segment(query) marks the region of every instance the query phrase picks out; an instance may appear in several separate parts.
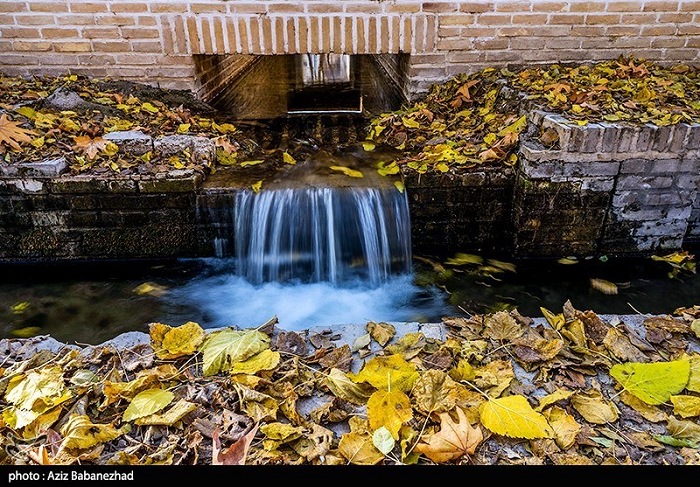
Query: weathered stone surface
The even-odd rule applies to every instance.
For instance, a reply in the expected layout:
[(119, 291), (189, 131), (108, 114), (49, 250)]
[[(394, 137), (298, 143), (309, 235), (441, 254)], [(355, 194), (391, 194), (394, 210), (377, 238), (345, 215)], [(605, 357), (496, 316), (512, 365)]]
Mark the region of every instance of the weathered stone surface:
[(215, 160), (216, 154), (214, 142), (210, 139), (206, 137), (183, 135), (173, 135), (169, 136), (158, 137), (154, 141), (154, 150), (156, 154), (165, 157), (177, 155), (182, 155), (183, 152), (188, 150), (194, 159), (200, 164), (207, 166), (212, 164)]
[(153, 150), (153, 140), (151, 136), (139, 131), (116, 131), (105, 134), (103, 138), (116, 144), (122, 152), (132, 155), (139, 156)]

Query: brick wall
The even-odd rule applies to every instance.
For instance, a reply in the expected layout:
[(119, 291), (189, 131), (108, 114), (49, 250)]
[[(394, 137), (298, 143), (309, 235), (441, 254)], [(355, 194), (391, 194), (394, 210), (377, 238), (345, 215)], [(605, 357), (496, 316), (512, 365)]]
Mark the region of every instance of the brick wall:
[(490, 65), (593, 61), (633, 54), (653, 61), (700, 63), (700, 0), (569, 0), (474, 0), (470, 1), (362, 0), (339, 2), (324, 0), (152, 0), (140, 2), (129, 0), (108, 0), (98, 1), (0, 0), (0, 69), (7, 74), (60, 74), (68, 72), (133, 80), (170, 88), (201, 90), (195, 55), (219, 55), (238, 54), (259, 55), (316, 52), (341, 52), (353, 54), (410, 53), (408, 92), (416, 94), (456, 73), (477, 70)]

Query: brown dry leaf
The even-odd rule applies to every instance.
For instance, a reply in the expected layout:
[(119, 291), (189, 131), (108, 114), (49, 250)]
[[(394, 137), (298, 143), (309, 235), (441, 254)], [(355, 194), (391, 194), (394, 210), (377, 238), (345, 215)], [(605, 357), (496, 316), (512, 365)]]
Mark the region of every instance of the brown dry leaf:
[(32, 137), (38, 135), (34, 131), (25, 129), (20, 126), (20, 123), (10, 120), (7, 115), (3, 113), (0, 117), (0, 145), (4, 143), (10, 146), (12, 149), (20, 151), (22, 150), (20, 144), (26, 142), (32, 142)]
[(339, 441), (338, 450), (349, 463), (355, 465), (373, 465), (377, 464), (384, 459), (384, 455), (374, 446), (371, 435), (357, 431), (352, 431), (343, 435)]
[(383, 322), (377, 323), (371, 321), (367, 323), (366, 328), (371, 337), (376, 341), (383, 347), (396, 335), (396, 330), (394, 326), (388, 323)]
[(613, 402), (604, 398), (599, 390), (593, 389), (588, 389), (590, 390), (577, 392), (570, 400), (572, 405), (584, 418), (587, 421), (594, 424), (601, 424), (612, 423), (618, 420), (619, 416), (619, 411)]
[(227, 448), (222, 449), (219, 437), (219, 430), (215, 428), (212, 438), (212, 465), (245, 465), (246, 458), (251, 444), (258, 430), (258, 424), (256, 423), (249, 432), (244, 435), (237, 441)]
[(440, 413), (440, 430), (436, 433), (423, 437), (417, 445), (414, 449), (436, 463), (444, 463), (456, 460), (466, 455), (473, 455), (483, 439), (483, 434), (479, 426), (471, 426), (462, 408), (455, 408), (457, 415), (456, 422), (448, 412)]
[(89, 160), (95, 159), (99, 153), (105, 149), (110, 142), (99, 136), (94, 138), (87, 135), (79, 136), (73, 137), (75, 143), (73, 149), (80, 153), (85, 154)]
[(525, 331), (525, 328), (517, 323), (515, 319), (506, 311), (500, 311), (486, 316), (484, 323), (484, 335), (489, 338), (496, 340), (510, 340), (522, 336)]
[(566, 410), (557, 406), (554, 406), (542, 412), (554, 433), (554, 439), (557, 445), (563, 450), (567, 450), (574, 446), (578, 432), (582, 429), (573, 416), (566, 412)]

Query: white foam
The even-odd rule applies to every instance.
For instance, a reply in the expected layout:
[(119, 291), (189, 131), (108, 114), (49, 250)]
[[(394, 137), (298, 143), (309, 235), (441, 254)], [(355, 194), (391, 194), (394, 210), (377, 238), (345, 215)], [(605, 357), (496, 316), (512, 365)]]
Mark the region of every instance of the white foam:
[(237, 326), (243, 328), (259, 326), (276, 315), (279, 321), (279, 328), (298, 331), (314, 327), (365, 323), (369, 321), (420, 322), (433, 321), (448, 311), (443, 296), (436, 290), (421, 288), (413, 283), (411, 274), (398, 276), (373, 288), (362, 282), (344, 284), (341, 288), (326, 282), (287, 284), (274, 282), (255, 285), (238, 276), (230, 274), (220, 274), (194, 280), (182, 287), (170, 290), (168, 301), (194, 309), (205, 317), (204, 327)]

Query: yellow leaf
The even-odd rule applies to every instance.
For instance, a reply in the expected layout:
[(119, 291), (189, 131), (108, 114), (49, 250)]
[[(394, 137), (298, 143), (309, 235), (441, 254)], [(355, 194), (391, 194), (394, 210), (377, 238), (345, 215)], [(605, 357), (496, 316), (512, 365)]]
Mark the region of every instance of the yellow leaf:
[(370, 152), (374, 150), (376, 146), (375, 143), (369, 140), (366, 140), (362, 142), (363, 149), (368, 152)]
[(233, 124), (229, 123), (218, 124), (214, 122), (212, 124), (212, 128), (218, 132), (222, 134), (226, 134), (235, 132), (237, 129)]
[(347, 176), (357, 178), (362, 178), (363, 176), (362, 172), (357, 170), (354, 170), (344, 166), (330, 166), (330, 169), (336, 171), (340, 172), (346, 175)]
[(619, 382), (624, 389), (648, 404), (657, 405), (667, 402), (671, 396), (679, 393), (685, 388), (690, 376), (690, 362), (686, 360), (675, 360), (677, 361), (646, 363), (626, 363), (614, 365), (610, 370), (610, 375)]
[(123, 415), (122, 419), (127, 422), (156, 413), (168, 406), (172, 401), (174, 397), (173, 393), (169, 391), (161, 389), (148, 389), (137, 394), (130, 403)]
[(418, 128), (420, 127), (420, 123), (414, 119), (413, 118), (405, 117), (406, 116), (402, 117), (402, 122), (405, 127), (410, 128)]
[(555, 314), (544, 307), (540, 307), (540, 309), (547, 322), (556, 330), (560, 330), (566, 323), (565, 317), (562, 313), (558, 314)]
[(448, 258), (445, 262), (446, 265), (450, 265), (459, 266), (473, 264), (483, 264), (483, 258), (477, 255), (464, 253), (456, 253), (452, 258)]
[(553, 434), (552, 429), (543, 415), (532, 408), (525, 397), (520, 395), (513, 395), (489, 400), (480, 406), (480, 418), (483, 425), (494, 433), (514, 438), (534, 439), (539, 438), (550, 438)]
[(296, 159), (292, 156), (286, 151), (285, 150), (282, 154), (282, 158), (284, 163), (290, 164), (292, 165), (296, 164)]
[(472, 427), (462, 408), (456, 406), (457, 418), (456, 422), (448, 412), (440, 413), (440, 430), (436, 433), (421, 438), (421, 442), (416, 445), (416, 451), (424, 455), (435, 463), (443, 463), (456, 460), (464, 456), (474, 454), (478, 446), (483, 440), (483, 433), (478, 426)]
[(406, 392), (412, 388), (419, 375), (414, 365), (408, 362), (399, 354), (375, 357), (366, 362), (358, 374), (347, 374), (356, 383), (363, 382), (367, 382), (376, 388), (389, 390), (396, 389)]
[(618, 294), (618, 289), (617, 285), (609, 281), (595, 278), (591, 278), (590, 281), (591, 286), (596, 290), (608, 295), (614, 295)]
[(497, 135), (500, 137), (502, 137), (508, 134), (512, 134), (514, 133), (518, 134), (522, 132), (526, 128), (527, 124), (527, 119), (526, 115), (523, 115), (511, 124), (499, 131)]
[(394, 185), (399, 192), (402, 193), (404, 192), (405, 188), (404, 183), (401, 181), (396, 181), (395, 180)]
[(159, 112), (160, 110), (149, 102), (146, 102), (141, 105), (141, 109), (150, 113), (154, 114)]
[(700, 397), (685, 395), (675, 395), (670, 397), (670, 400), (673, 405), (673, 411), (675, 415), (684, 418), (695, 417), (700, 416)]
[(72, 392), (65, 387), (62, 368), (56, 364), (31, 370), (25, 374), (18, 374), (11, 377), (5, 390), (5, 399), (13, 406), (12, 412), (7, 414), (12, 418), (6, 420), (11, 427), (19, 429), (31, 423), (38, 417), (53, 407), (66, 401), (73, 396)]
[(45, 138), (43, 136), (31, 140), (30, 143), (33, 147), (38, 148), (40, 148), (44, 146), (45, 142)]
[(149, 282), (145, 282), (133, 289), (133, 292), (139, 295), (150, 295), (158, 297), (161, 297), (166, 294), (167, 289), (165, 287), (155, 283)]
[(384, 459), (384, 455), (374, 446), (372, 439), (368, 434), (355, 432), (351, 432), (343, 435), (340, 439), (338, 446), (338, 450), (349, 463), (355, 465), (375, 465)]
[(262, 187), (263, 182), (264, 181), (260, 180), (255, 183), (251, 185), (251, 188), (256, 194), (259, 193)]
[(12, 336), (23, 338), (26, 338), (38, 335), (41, 333), (42, 329), (41, 327), (33, 326), (28, 326), (30, 327), (25, 327), (17, 329), (13, 329), (11, 332)]
[(563, 450), (567, 450), (575, 445), (577, 436), (582, 428), (571, 414), (567, 413), (565, 409), (555, 406), (548, 409), (543, 413), (547, 420), (553, 431), (556, 444)]
[(384, 176), (391, 175), (399, 173), (400, 169), (396, 162), (392, 162), (386, 166), (384, 163), (380, 163), (377, 170), (378, 174)]
[(374, 390), (372, 387), (365, 383), (354, 383), (342, 370), (332, 367), (324, 381), (325, 385), (330, 389), (333, 394), (339, 398), (354, 404), (365, 404)]
[(14, 304), (10, 307), (10, 311), (11, 310), (13, 314), (18, 314), (16, 315), (22, 314), (29, 308), (30, 304), (29, 302), (25, 301)]
[(264, 162), (264, 159), (259, 159), (261, 160), (250, 160), (242, 161), (240, 164), (241, 168), (242, 167), (252, 166), (260, 164)]
[(384, 427), (389, 431), (395, 440), (399, 439), (398, 432), (402, 425), (407, 422), (413, 417), (411, 403), (410, 399), (405, 393), (398, 390), (377, 390), (369, 399), (367, 403), (367, 414), (370, 426), (374, 430)]
[(205, 376), (213, 375), (220, 372), (228, 371), (237, 363), (245, 360), (268, 348), (270, 340), (269, 336), (255, 329), (245, 330), (227, 329), (211, 332), (206, 338), (200, 348), (203, 355), (202, 371)]
[(192, 322), (188, 322), (180, 326), (173, 328), (167, 325), (159, 323), (151, 323), (149, 326), (149, 333), (152, 341), (152, 345), (157, 357), (166, 360), (194, 354), (203, 342), (205, 336), (205, 332), (199, 324)]
[(123, 432), (115, 428), (110, 424), (94, 424), (87, 415), (73, 415), (64, 425), (60, 431), (63, 436), (62, 448), (71, 449), (87, 449), (99, 444), (113, 440), (120, 436)]
[(247, 374), (256, 374), (261, 371), (268, 370), (274, 370), (279, 364), (281, 358), (280, 353), (266, 348), (259, 353), (245, 360), (235, 364), (229, 369), (229, 373), (234, 374), (242, 373)]
[(197, 410), (198, 406), (197, 404), (189, 402), (181, 398), (179, 401), (163, 413), (156, 413), (151, 415), (138, 418), (134, 421), (135, 424), (140, 425), (152, 425), (171, 426), (180, 421), (183, 417), (192, 412)]
[(185, 134), (189, 132), (191, 125), (190, 123), (181, 123), (178, 125), (177, 132), (179, 134)]
[(599, 390), (595, 389), (590, 389), (586, 391), (579, 391), (571, 397), (570, 401), (575, 410), (583, 416), (586, 421), (595, 424), (603, 424), (615, 422), (619, 417), (619, 412), (613, 402), (604, 398)]

